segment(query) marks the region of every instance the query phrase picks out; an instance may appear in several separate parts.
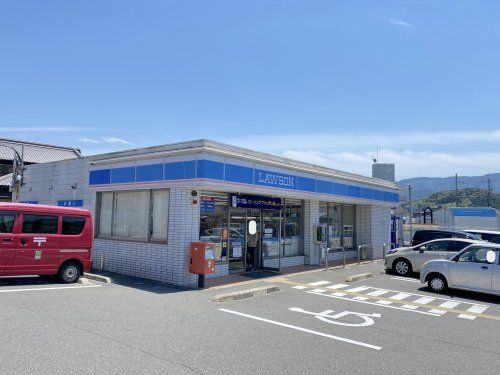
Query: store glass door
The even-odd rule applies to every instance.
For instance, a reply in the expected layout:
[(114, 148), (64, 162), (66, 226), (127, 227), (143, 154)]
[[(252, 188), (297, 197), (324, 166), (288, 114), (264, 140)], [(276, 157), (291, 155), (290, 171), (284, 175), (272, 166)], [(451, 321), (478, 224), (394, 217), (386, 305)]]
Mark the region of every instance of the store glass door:
[(261, 234), (260, 263), (260, 269), (278, 270), (279, 271), (281, 267), (281, 259), (284, 244), (282, 240), (282, 223), (281, 210), (261, 210), (262, 217), (261, 221), (262, 225)]
[(228, 245), (229, 267), (230, 270), (240, 270), (245, 268), (246, 242), (247, 224), (246, 209), (231, 209), (229, 215), (229, 238)]

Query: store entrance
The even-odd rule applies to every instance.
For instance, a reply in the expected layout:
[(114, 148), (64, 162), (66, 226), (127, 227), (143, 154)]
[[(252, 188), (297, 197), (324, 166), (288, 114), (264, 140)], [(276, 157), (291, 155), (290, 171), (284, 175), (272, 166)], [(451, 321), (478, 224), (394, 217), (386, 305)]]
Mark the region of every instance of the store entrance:
[(237, 272), (266, 269), (273, 270), (279, 270), (281, 262), (281, 210), (269, 210), (253, 209), (231, 208), (229, 212), (229, 242), (228, 246), (229, 264), (229, 270), (232, 272)]

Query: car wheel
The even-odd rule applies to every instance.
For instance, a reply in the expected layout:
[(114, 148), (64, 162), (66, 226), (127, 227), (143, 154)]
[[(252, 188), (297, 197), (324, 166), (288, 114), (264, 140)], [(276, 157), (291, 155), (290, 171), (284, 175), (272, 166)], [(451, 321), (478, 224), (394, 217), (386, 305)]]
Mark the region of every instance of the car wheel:
[(407, 260), (403, 259), (399, 259), (395, 261), (393, 269), (394, 269), (396, 273), (402, 276), (406, 276), (410, 274), (411, 272), (411, 265)]
[(64, 283), (73, 283), (77, 281), (80, 276), (80, 268), (77, 263), (72, 262), (71, 262), (64, 264), (60, 269), (58, 275), (60, 280)]
[(435, 292), (440, 293), (446, 290), (447, 288), (447, 283), (445, 278), (441, 275), (437, 274), (434, 274), (428, 277), (428, 285), (431, 290)]

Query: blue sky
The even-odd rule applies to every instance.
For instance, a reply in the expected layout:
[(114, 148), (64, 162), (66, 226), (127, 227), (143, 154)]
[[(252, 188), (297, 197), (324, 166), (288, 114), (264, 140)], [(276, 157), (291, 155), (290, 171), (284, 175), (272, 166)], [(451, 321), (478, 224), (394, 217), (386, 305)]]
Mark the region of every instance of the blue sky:
[(397, 178), (418, 176), (473, 175), (500, 171), (500, 41), (500, 1), (417, 1), (318, 1), (237, 1), (177, 1), (159, 0), (125, 1), (27, 1), (4, 0), (0, 4), (0, 136), (79, 147), (87, 154), (202, 138), (217, 140), (358, 173), (370, 174), (371, 157), (379, 145), (379, 161), (397, 163)]

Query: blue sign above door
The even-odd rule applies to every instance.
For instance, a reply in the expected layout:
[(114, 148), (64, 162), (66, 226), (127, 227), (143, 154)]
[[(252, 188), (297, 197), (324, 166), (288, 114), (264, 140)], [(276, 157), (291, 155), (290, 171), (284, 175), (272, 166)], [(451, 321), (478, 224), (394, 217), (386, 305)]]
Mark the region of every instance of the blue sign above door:
[(276, 209), (278, 210), (282, 208), (282, 202), (281, 198), (274, 198), (270, 197), (253, 195), (231, 194), (230, 197), (230, 203), (231, 207), (251, 208), (264, 209)]

